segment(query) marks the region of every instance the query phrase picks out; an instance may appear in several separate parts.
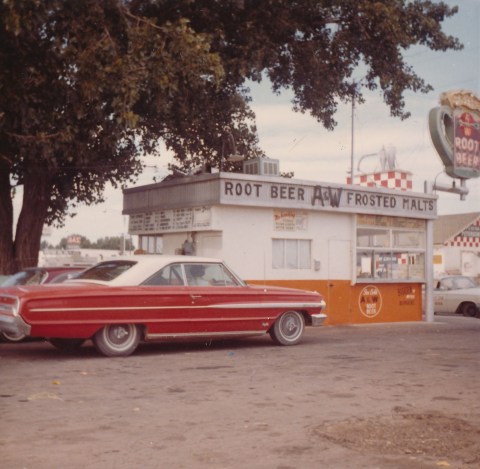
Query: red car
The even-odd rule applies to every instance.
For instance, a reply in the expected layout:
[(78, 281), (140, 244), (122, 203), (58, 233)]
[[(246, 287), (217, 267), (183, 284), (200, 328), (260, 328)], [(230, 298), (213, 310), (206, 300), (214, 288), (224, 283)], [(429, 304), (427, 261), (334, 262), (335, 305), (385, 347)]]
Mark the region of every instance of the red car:
[(319, 293), (285, 288), (247, 285), (219, 260), (184, 256), (149, 256), (145, 255), (102, 262), (79, 274), (75, 279), (54, 286), (50, 285), (6, 288), (0, 290), (0, 332), (23, 333), (31, 337), (46, 337), (58, 349), (71, 350), (81, 346), (87, 339), (91, 339), (99, 352), (107, 356), (127, 356), (134, 352), (140, 341), (167, 340), (182, 338), (219, 338), (258, 335), (268, 333), (278, 345), (296, 345), (303, 336), (305, 325), (320, 326), (327, 317), (322, 311), (325, 307), (325, 301)]
[[(0, 283), (0, 289), (3, 288), (18, 285), (35, 285), (53, 283), (60, 283), (73, 277), (85, 269), (84, 267), (58, 266), (53, 267), (29, 267), (7, 277)], [(25, 338), (25, 334), (22, 333), (18, 334), (3, 332), (0, 335), (0, 339), (7, 342), (20, 342)]]

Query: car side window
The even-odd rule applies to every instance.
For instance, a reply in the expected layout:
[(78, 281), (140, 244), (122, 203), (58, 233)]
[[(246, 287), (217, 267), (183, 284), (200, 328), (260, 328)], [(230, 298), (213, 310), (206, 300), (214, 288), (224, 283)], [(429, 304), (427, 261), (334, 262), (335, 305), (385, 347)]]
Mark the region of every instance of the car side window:
[(2, 286), (7, 287), (5, 286), (24, 285), (41, 284), (47, 276), (46, 272), (42, 270), (33, 269), (31, 270), (21, 271), (16, 273), (12, 275), (4, 282)]
[(143, 281), (142, 285), (158, 286), (183, 286), (184, 284), (183, 277), (180, 264), (174, 264), (165, 267), (156, 273), (144, 282)]
[(70, 279), (74, 277), (74, 275), (70, 273), (62, 273), (58, 275), (49, 283), (61, 283), (68, 279)]
[(209, 268), (209, 264), (194, 263), (196, 264), (184, 264), (185, 271), (187, 278), (187, 282), (189, 286), (204, 286), (211, 285), (210, 281), (211, 277), (210, 275), (206, 275)]
[(226, 270), (224, 266), (220, 264), (216, 264), (211, 266), (212, 271), (212, 275), (211, 284), (217, 286), (233, 286), (238, 285), (237, 280)]
[(445, 291), (446, 290), (451, 290), (453, 287), (453, 283), (452, 279), (443, 279), (441, 283), (440, 289)]
[(459, 289), (465, 289), (472, 288), (475, 286), (471, 278), (467, 277), (458, 277), (456, 280), (456, 288)]
[(193, 264), (185, 264), (185, 270), (187, 277), (187, 281), (188, 285), (197, 286), (205, 285), (216, 286), (231, 286), (238, 285), (238, 281), (236, 279), (222, 264), (208, 263), (203, 264), (199, 263)]

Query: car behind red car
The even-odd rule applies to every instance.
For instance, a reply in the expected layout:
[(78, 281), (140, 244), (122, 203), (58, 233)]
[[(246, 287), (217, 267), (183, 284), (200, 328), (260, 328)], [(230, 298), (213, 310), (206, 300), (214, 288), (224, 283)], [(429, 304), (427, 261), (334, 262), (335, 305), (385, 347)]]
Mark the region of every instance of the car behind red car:
[[(29, 267), (7, 277), (0, 284), (0, 289), (18, 285), (35, 285), (56, 283), (60, 283), (68, 279), (70, 279), (84, 270), (84, 267), (64, 266), (57, 266), (53, 267)], [(25, 338), (25, 334), (20, 333), (0, 332), (0, 339), (7, 342), (19, 342)]]

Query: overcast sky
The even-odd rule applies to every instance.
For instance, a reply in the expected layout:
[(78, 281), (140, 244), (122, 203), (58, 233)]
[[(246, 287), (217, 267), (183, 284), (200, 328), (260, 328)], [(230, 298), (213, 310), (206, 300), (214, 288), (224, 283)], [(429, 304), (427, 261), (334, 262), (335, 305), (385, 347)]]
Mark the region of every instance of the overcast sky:
[[(458, 4), (461, 10), (455, 17), (444, 23), (444, 31), (460, 38), (465, 47), (459, 52), (432, 52), (424, 48), (414, 48), (406, 53), (407, 60), (417, 73), (434, 87), (434, 91), (427, 95), (410, 93), (406, 95), (406, 109), (413, 115), (405, 122), (391, 116), (379, 93), (368, 94), (366, 103), (356, 107), (354, 115), (354, 172), (360, 158), (364, 155), (378, 152), (383, 145), (391, 144), (396, 148), (397, 168), (413, 172), (413, 191), (422, 192), (425, 180), (451, 186), (452, 179), (443, 173), (443, 165), (431, 142), (427, 120), (429, 110), (438, 105), (438, 99), (442, 92), (454, 89), (467, 89), (480, 96), (480, 0), (446, 0), (451, 5)], [(281, 171), (293, 171), (296, 179), (338, 183), (345, 183), (351, 160), (351, 105), (342, 106), (336, 117), (338, 124), (334, 131), (327, 131), (310, 116), (291, 112), (291, 95), (287, 92), (278, 97), (271, 92), (268, 82), (251, 87), (253, 99), (252, 107), (256, 113), (260, 144), (268, 157), (280, 160)], [(64, 229), (54, 230), (45, 240), (55, 245), (63, 237), (73, 234), (83, 235), (93, 241), (101, 237), (121, 235), (126, 229), (126, 217), (122, 216), (122, 191), (109, 188), (106, 193), (106, 203), (91, 207), (81, 207), (74, 218), (69, 218)], [(480, 178), (468, 180), (467, 185), (470, 192), (465, 201), (461, 201), (458, 195), (439, 192), (438, 214), (444, 214), (480, 211)], [(168, 161), (167, 156), (148, 160), (147, 164), (158, 168), (148, 167), (140, 178), (137, 185), (151, 183), (154, 176), (165, 174)], [(371, 172), (380, 167), (377, 157), (369, 157), (362, 160), (361, 172)]]

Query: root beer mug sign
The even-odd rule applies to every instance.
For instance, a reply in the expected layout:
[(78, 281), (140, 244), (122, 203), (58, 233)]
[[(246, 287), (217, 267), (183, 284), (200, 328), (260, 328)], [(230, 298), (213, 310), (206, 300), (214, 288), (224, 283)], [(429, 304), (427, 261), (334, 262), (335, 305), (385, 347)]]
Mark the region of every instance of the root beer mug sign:
[(462, 90), (443, 93), (440, 98), (440, 106), (431, 110), (429, 116), (429, 125), (432, 141), (445, 167), (446, 173), (453, 178), (466, 179), (480, 177), (480, 99), (471, 92)]

